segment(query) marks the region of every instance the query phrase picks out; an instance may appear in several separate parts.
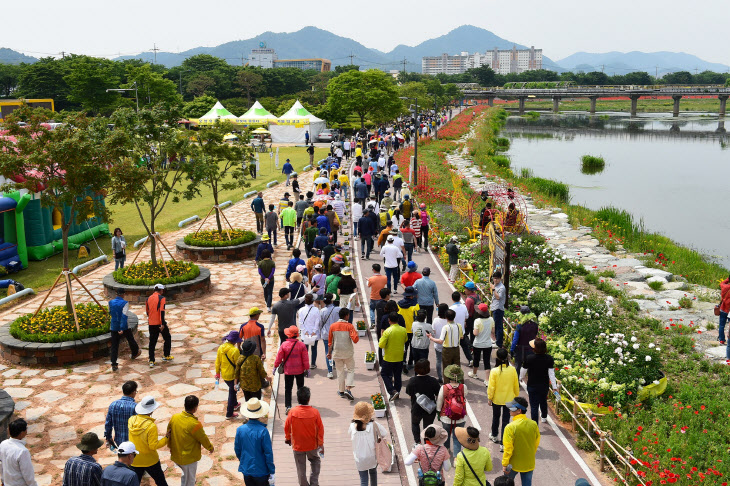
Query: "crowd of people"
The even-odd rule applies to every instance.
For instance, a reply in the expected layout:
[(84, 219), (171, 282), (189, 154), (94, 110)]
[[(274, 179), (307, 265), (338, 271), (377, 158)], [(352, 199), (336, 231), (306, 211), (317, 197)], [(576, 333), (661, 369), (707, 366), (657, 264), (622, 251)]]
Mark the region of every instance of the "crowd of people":
[[(297, 185), (277, 203), (265, 204), (262, 192), (250, 203), (262, 238), (255, 257), (269, 320), (268, 325), (258, 321), (264, 312), (260, 307), (249, 308), (247, 322), (223, 336), (215, 360), (215, 385), (228, 390), (224, 416), (231, 421), (243, 415), (244, 423), (236, 429), (234, 449), (246, 486), (274, 485), (275, 469), (273, 449), (265, 419), (271, 413), (263, 394), (273, 381), (273, 372), (266, 369), (267, 356), (275, 356), (272, 369), (284, 379), (285, 441), (292, 448), (299, 486), (317, 486), (324, 449), (324, 425), (319, 411), (309, 404), (313, 393), (305, 384), (311, 370), (316, 369), (320, 340), (323, 346), (328, 379), (337, 379), (338, 396), (353, 403), (352, 421), (348, 431), (361, 486), (376, 485), (378, 464), (387, 471), (390, 459), (377, 452), (389, 435), (387, 427), (375, 421), (372, 403), (355, 401), (355, 346), (360, 338), (353, 322), (357, 308), (361, 309), (377, 339), (378, 366), (391, 406), (405, 393), (410, 399), (411, 431), (415, 445), (403, 463), (416, 466), (420, 485), (433, 486), (444, 484), (446, 472), (453, 470), (453, 486), (487, 486), (487, 473), (493, 471), (493, 460), (480, 431), (468, 424), (468, 390), (485, 385), (493, 419), (487, 439), (498, 444), (503, 457), (494, 485), (509, 486), (518, 474), (523, 485), (531, 485), (540, 438), (539, 422), (547, 421), (547, 395), (555, 387), (554, 362), (539, 334), (535, 316), (525, 307), (511, 343), (506, 343), (503, 322), (506, 291), (498, 271), (491, 276), (489, 302), (482, 302), (473, 281), (443, 300), (429, 267), (419, 268), (412, 255), (429, 247), (430, 216), (424, 204), (416, 205), (392, 157), (418, 127), (403, 125), (354, 138), (333, 149), (316, 170), (312, 191), (302, 194)], [(194, 485), (202, 450), (215, 451), (196, 414), (200, 400), (192, 394), (184, 399), (184, 409), (171, 418), (162, 439), (152, 416), (160, 404), (153, 395), (136, 402), (138, 384), (130, 380), (122, 385), (122, 397), (109, 404), (102, 441), (94, 432), (85, 433), (77, 446), (82, 454), (67, 461), (63, 476), (63, 486), (136, 486), (146, 472), (157, 486), (167, 485), (158, 450), (168, 446), (171, 460), (182, 470), (182, 486)], [(28, 425), (20, 418), (10, 424), (10, 438), (0, 444), (3, 485), (35, 485), (30, 455), (23, 443)], [(146, 306), (150, 329), (149, 364), (154, 368), (157, 339), (163, 337), (163, 360), (172, 361), (170, 332), (165, 317), (164, 285), (157, 285)], [(141, 353), (126, 323), (129, 306), (121, 292), (109, 305), (112, 322), (112, 367), (117, 370), (118, 343), (125, 336), (134, 359)], [(359, 289), (353, 274), (349, 240), (344, 234), (351, 219), (353, 235), (360, 240), (362, 260), (370, 260), (376, 244), (382, 261), (373, 264), (365, 289)], [(105, 444), (117, 455), (117, 461), (103, 469), (93, 458)], [(290, 254), (283, 281), (276, 278), (275, 250)], [(276, 323), (279, 346), (267, 350), (267, 339)], [(528, 400), (520, 396), (519, 380), (527, 380)], [(276, 233), (284, 227), (286, 249), (279, 247)], [(368, 313), (360, 301), (360, 290), (369, 295)], [(436, 120), (417, 129), (435, 130)], [(354, 158), (351, 184), (347, 165)], [(404, 387), (402, 378), (413, 372)], [(293, 175), (285, 166), (288, 181)], [(297, 406), (293, 404), (295, 382)], [(279, 300), (272, 302), (275, 289)]]

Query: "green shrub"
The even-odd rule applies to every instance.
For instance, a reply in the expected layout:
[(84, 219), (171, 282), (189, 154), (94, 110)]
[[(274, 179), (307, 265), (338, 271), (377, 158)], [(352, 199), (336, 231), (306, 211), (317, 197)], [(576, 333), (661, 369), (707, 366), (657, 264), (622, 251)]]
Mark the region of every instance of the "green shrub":
[(598, 173), (604, 170), (605, 166), (605, 160), (601, 157), (597, 157), (588, 155), (584, 155), (581, 159), (581, 172), (588, 174), (593, 174)]
[(563, 183), (538, 177), (533, 177), (526, 180), (526, 185), (532, 190), (550, 197), (554, 197), (562, 202), (569, 202), (569, 186)]
[(651, 281), (653, 282), (649, 282), (648, 285), (652, 290), (659, 291), (663, 289), (663, 283), (660, 281)]
[(687, 309), (692, 307), (693, 305), (693, 301), (688, 296), (684, 296), (678, 300), (680, 306), (683, 308)]
[(85, 304), (81, 303), (75, 306), (80, 331), (76, 331), (73, 313), (69, 313), (65, 306), (58, 306), (44, 309), (35, 316), (31, 314), (24, 315), (16, 319), (10, 326), (10, 334), (20, 341), (53, 343), (94, 337), (109, 332), (110, 326), (110, 317), (106, 309), (93, 303)]
[(505, 168), (510, 168), (511, 164), (511, 163), (510, 159), (506, 156), (500, 155), (496, 155), (492, 157), (492, 158), (495, 163), (498, 167)]
[(534, 175), (533, 171), (529, 168), (521, 168), (520, 171), (520, 178), (524, 179), (528, 179), (534, 177)]
[(193, 279), (199, 276), (200, 272), (199, 267), (191, 262), (181, 261), (169, 261), (165, 263), (170, 275), (169, 278), (162, 264), (154, 265), (150, 262), (144, 262), (133, 265), (127, 266), (114, 272), (113, 275), (115, 281), (127, 285), (138, 285), (147, 286), (157, 284), (155, 283), (169, 284), (185, 282)]
[(620, 306), (625, 310), (632, 313), (640, 311), (640, 307), (638, 303), (634, 300), (627, 298), (621, 298), (619, 301)]
[(590, 273), (585, 276), (585, 278), (586, 282), (592, 285), (597, 285), (599, 282), (599, 276), (594, 273)]
[(614, 278), (617, 276), (616, 275), (615, 271), (608, 269), (601, 271), (598, 275), (602, 277), (609, 278)]
[[(251, 242), (256, 238), (256, 233), (247, 230), (237, 229), (220, 232), (216, 230), (199, 231), (196, 235), (192, 233), (185, 236), (184, 241), (186, 245), (201, 247), (219, 247), (236, 246)], [(230, 232), (230, 239), (228, 238)]]
[(688, 354), (692, 352), (694, 345), (692, 340), (690, 337), (682, 335), (675, 335), (677, 336), (672, 336), (671, 341), (672, 346), (681, 354)]
[(502, 137), (499, 137), (495, 138), (494, 143), (498, 150), (502, 151), (506, 151), (508, 150), (510, 146), (510, 142), (508, 138)]

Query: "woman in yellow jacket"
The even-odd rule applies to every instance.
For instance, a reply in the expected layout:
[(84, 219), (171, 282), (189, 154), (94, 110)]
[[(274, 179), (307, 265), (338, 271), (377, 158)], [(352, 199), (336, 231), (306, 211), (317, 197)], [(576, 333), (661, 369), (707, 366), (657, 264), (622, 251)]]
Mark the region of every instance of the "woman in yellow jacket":
[(138, 452), (132, 464), (133, 469), (139, 479), (141, 479), (146, 471), (154, 481), (157, 486), (167, 486), (157, 450), (168, 444), (169, 436), (167, 436), (158, 441), (158, 429), (151, 415), (160, 405), (153, 396), (146, 396), (135, 407), (136, 414), (128, 419), (129, 439), (135, 446)]
[[(493, 414), (491, 432), (489, 438), (492, 442), (501, 444), (501, 439), (504, 435), (504, 431), (510, 420), (510, 416), (509, 411), (505, 405), (514, 400), (515, 397), (519, 395), (519, 386), (518, 377), (515, 368), (509, 365), (509, 356), (506, 349), (501, 348), (497, 350), (495, 366), (490, 372), (487, 392), (488, 396), (488, 404), (492, 406), (492, 410)], [(501, 435), (499, 429), (500, 415), (502, 420)], [(500, 444), (500, 452), (504, 449)]]
[(240, 354), (237, 345), (243, 342), (238, 331), (230, 331), (228, 335), (224, 338), (224, 343), (218, 348), (215, 366), (216, 372), (215, 378), (217, 383), (222, 378), (228, 387), (229, 391), (226, 415), (226, 419), (233, 419), (239, 416), (235, 411), (240, 409), (240, 403), (237, 402), (237, 393), (235, 387), (235, 378), (236, 364)]

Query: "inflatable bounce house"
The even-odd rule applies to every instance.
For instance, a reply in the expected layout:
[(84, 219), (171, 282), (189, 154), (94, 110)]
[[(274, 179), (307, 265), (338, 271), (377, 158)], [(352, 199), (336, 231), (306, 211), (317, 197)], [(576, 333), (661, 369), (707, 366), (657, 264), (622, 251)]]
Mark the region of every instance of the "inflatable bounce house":
[[(43, 260), (63, 250), (61, 228), (63, 210), (67, 218), (72, 217), (70, 208), (51, 208), (41, 206), (40, 195), (27, 193), (22, 195), (17, 190), (0, 196), (0, 213), (3, 217), (3, 223), (0, 227), (0, 264), (10, 272), (26, 268), (29, 260)], [(78, 249), (81, 244), (99, 236), (109, 234), (108, 226), (91, 213), (84, 221), (78, 224), (74, 220), (69, 231), (69, 249), (73, 250)], [(88, 194), (84, 198), (101, 198), (103, 203), (103, 196)]]

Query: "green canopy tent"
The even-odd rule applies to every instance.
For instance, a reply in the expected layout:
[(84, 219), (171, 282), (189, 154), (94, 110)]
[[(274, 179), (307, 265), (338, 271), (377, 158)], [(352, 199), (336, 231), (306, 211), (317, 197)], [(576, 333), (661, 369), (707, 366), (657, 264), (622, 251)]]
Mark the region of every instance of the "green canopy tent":
[(268, 125), (271, 121), (276, 120), (276, 117), (267, 110), (257, 101), (247, 112), (237, 119), (237, 123), (245, 126), (258, 125)]
[(227, 120), (236, 123), (236, 116), (227, 110), (218, 100), (211, 110), (201, 117), (200, 117), (198, 121), (199, 125), (211, 125), (215, 124), (217, 120), (223, 121)]

